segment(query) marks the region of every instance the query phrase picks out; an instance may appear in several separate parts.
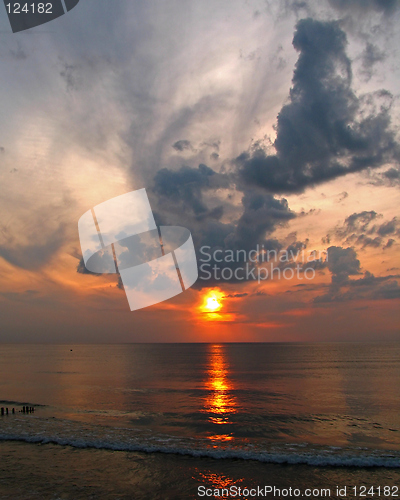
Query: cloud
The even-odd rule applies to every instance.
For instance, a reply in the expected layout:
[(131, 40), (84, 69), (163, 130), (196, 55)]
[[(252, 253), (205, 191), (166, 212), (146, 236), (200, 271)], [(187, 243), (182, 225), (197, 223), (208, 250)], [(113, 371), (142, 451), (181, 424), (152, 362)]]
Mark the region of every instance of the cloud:
[(363, 277), (357, 280), (350, 280), (340, 288), (331, 286), (328, 293), (315, 298), (315, 303), (334, 302), (343, 302), (353, 300), (379, 300), (386, 299), (390, 300), (400, 298), (400, 287), (397, 280), (400, 275), (392, 275), (380, 277), (376, 277), (371, 273), (366, 271)]
[(272, 233), (276, 225), (287, 222), (295, 217), (295, 213), (290, 210), (286, 199), (278, 199), (271, 195), (249, 190), (244, 195), (242, 199), (244, 210), (242, 215), (239, 219), (236, 226), (235, 234), (230, 236), (227, 240), (230, 245), (234, 248), (239, 248), (249, 250), (255, 247), (259, 243), (263, 242), (266, 233)]
[[(244, 259), (224, 262), (214, 259), (214, 251), (233, 251), (240, 250), (248, 252), (262, 246), (266, 250), (281, 250), (282, 244), (270, 236), (278, 226), (283, 226), (297, 215), (290, 210), (287, 200), (259, 190), (241, 186), (242, 192), (241, 199), (237, 201), (238, 187), (232, 184), (232, 177), (230, 173), (219, 173), (201, 163), (197, 169), (185, 166), (175, 171), (165, 168), (155, 174), (152, 192), (152, 204), (155, 208), (157, 222), (164, 224), (182, 225), (189, 228), (193, 236), (196, 250), (207, 246), (207, 251), (211, 256), (207, 263), (207, 267), (228, 268), (233, 270), (243, 266)], [(198, 280), (196, 287), (211, 286), (218, 283), (212, 278), (205, 281)], [(230, 194), (221, 202), (218, 193), (221, 188), (227, 189)], [(200, 268), (202, 264), (202, 255), (198, 255)], [(233, 194), (236, 201), (230, 201)], [(225, 216), (226, 211), (230, 217)]]
[[(380, 165), (399, 152), (391, 130), (388, 108), (383, 106), (366, 114), (363, 105), (376, 97), (358, 99), (351, 87), (352, 81), (351, 62), (346, 53), (347, 38), (337, 22), (322, 22), (304, 18), (298, 22), (292, 44), (299, 53), (293, 77), (289, 101), (279, 111), (276, 129), (275, 154), (270, 154), (257, 140), (250, 151), (243, 153), (233, 161), (233, 171), (219, 173), (204, 164), (196, 168), (185, 166), (175, 169), (163, 168), (155, 174), (153, 189), (155, 209), (163, 221), (175, 220), (190, 228), (197, 246), (208, 245), (212, 248), (249, 250), (260, 244), (266, 244), (273, 248), (281, 248), (282, 244), (270, 238), (274, 230), (295, 217), (286, 200), (276, 197), (281, 193), (302, 191), (308, 187), (349, 173)], [(354, 232), (358, 244), (364, 247), (381, 245), (381, 235), (364, 235), (362, 229), (378, 214), (366, 213), (350, 216), (346, 221), (342, 236), (350, 237)], [(241, 206), (227, 199), (216, 205), (217, 193), (221, 188), (230, 190), (233, 196), (242, 191)], [(172, 145), (178, 152), (193, 148), (191, 141), (179, 140)], [(371, 49), (368, 53), (371, 64), (376, 55)], [(242, 211), (237, 217), (227, 217), (227, 213), (236, 213)], [(340, 196), (340, 202), (349, 195), (344, 191)], [(344, 277), (343, 273), (334, 273), (337, 279)], [(343, 250), (348, 257), (353, 250)], [(214, 196), (214, 203), (209, 202)]]
[(348, 198), (349, 195), (348, 192), (344, 191), (342, 193), (341, 192), (339, 196), (338, 203), (339, 203), (345, 199)]
[(390, 168), (390, 169), (384, 172), (383, 175), (383, 176), (391, 181), (400, 181), (400, 170), (395, 168)]
[(36, 230), (30, 233), (30, 242), (16, 242), (13, 236), (7, 241), (0, 245), (0, 256), (11, 264), (22, 269), (31, 270), (39, 269), (49, 262), (60, 249), (67, 239), (66, 225), (62, 223), (52, 232), (36, 234)]
[(386, 283), (381, 287), (374, 293), (373, 298), (378, 299), (393, 299), (400, 298), (400, 287), (397, 281), (393, 280)]
[[(161, 203), (164, 202), (165, 209), (165, 202), (169, 200), (171, 205), (178, 209), (188, 210), (197, 216), (208, 214), (212, 216), (203, 200), (203, 191), (227, 186), (229, 181), (227, 177), (216, 173), (214, 170), (203, 164), (199, 164), (198, 168), (193, 168), (185, 166), (181, 167), (178, 171), (174, 171), (164, 168), (158, 171), (154, 178), (153, 192), (160, 198)], [(223, 213), (214, 213), (214, 217)]]
[(365, 77), (366, 81), (370, 80), (374, 72), (373, 70), (376, 63), (383, 62), (386, 58), (386, 54), (376, 46), (369, 42), (368, 42), (365, 49), (361, 55), (362, 65), (361, 74)]
[(393, 275), (376, 277), (368, 271), (365, 272), (363, 277), (358, 279), (350, 279), (350, 276), (355, 276), (361, 274), (360, 262), (354, 249), (350, 248), (346, 248), (331, 246), (328, 250), (328, 256), (326, 261), (328, 268), (332, 274), (331, 281), (328, 292), (315, 298), (314, 303), (342, 302), (352, 300), (357, 300), (364, 299), (371, 300), (400, 298), (400, 288), (397, 281), (400, 275)]
[(392, 167), (387, 170), (383, 172), (376, 172), (370, 171), (366, 172), (368, 180), (371, 185), (376, 186), (400, 187), (400, 167)]
[(89, 271), (86, 267), (84, 262), (83, 257), (81, 257), (77, 266), (77, 272), (80, 274), (89, 274), (95, 276), (102, 276), (102, 273), (96, 273)]
[(346, 218), (342, 227), (336, 229), (336, 235), (340, 238), (347, 236), (355, 232), (358, 233), (367, 231), (371, 222), (375, 220), (379, 216), (375, 211), (363, 211), (358, 213), (354, 213)]
[(381, 246), (382, 240), (382, 238), (378, 237), (372, 238), (365, 235), (360, 235), (355, 242), (355, 245), (358, 245), (362, 247), (362, 248), (371, 247), (377, 248)]
[(347, 38), (337, 22), (322, 22), (311, 19), (304, 19), (298, 22), (292, 44), (299, 53), (294, 73), (288, 103), (283, 106), (278, 115), (276, 129), (277, 134), (274, 144), (275, 154), (269, 154), (262, 146), (241, 154), (236, 160), (242, 181), (248, 185), (256, 185), (275, 193), (303, 192), (305, 188), (351, 173), (378, 167), (400, 158), (399, 146), (390, 127), (389, 107), (381, 106), (380, 111), (361, 117), (363, 100), (358, 99), (351, 87), (352, 81), (351, 62), (346, 53)]
[(332, 274), (332, 282), (341, 283), (347, 281), (350, 275), (355, 275), (360, 274), (360, 262), (357, 258), (357, 255), (353, 248), (345, 248), (332, 246), (327, 249), (328, 256), (327, 259), (327, 266)]
[(80, 69), (77, 65), (71, 64), (63, 63), (63, 67), (61, 71), (60, 70), (60, 75), (65, 82), (67, 91), (79, 90), (81, 83), (81, 79), (79, 69)]
[(257, 243), (264, 243), (266, 234), (273, 232), (276, 226), (287, 222), (295, 217), (295, 213), (290, 210), (286, 199), (277, 199), (271, 194), (248, 188), (245, 189), (241, 201), (242, 212), (236, 221), (229, 223), (216, 222), (223, 216), (225, 206), (229, 206), (229, 202), (225, 202), (224, 208), (221, 204), (210, 209), (204, 200), (204, 192), (213, 191), (230, 186), (230, 176), (226, 174), (219, 174), (202, 163), (198, 168), (182, 167), (176, 172), (165, 168), (156, 173), (154, 180), (153, 192), (156, 196), (157, 212), (162, 214), (167, 219), (169, 214), (174, 214), (174, 218), (179, 217), (204, 244), (220, 246), (224, 248), (234, 248), (249, 249), (254, 248)]
[(377, 231), (379, 235), (383, 236), (387, 236), (387, 235), (396, 233), (398, 230), (399, 220), (395, 216), (392, 220), (385, 223), (380, 226)]
[(240, 298), (245, 297), (249, 295), (249, 294), (245, 292), (243, 293), (239, 293), (229, 294), (222, 297), (224, 298)]
[[(354, 246), (369, 247), (379, 248), (383, 243), (383, 238), (389, 235), (400, 235), (400, 220), (396, 217), (379, 225), (375, 222), (383, 216), (374, 211), (363, 211), (358, 213), (354, 213), (346, 218), (343, 224), (334, 228), (328, 234), (322, 241), (326, 243), (334, 239), (339, 240), (346, 244), (350, 244)], [(382, 248), (389, 248), (395, 242), (394, 238), (392, 243), (387, 242)]]
[[(297, 24), (293, 44), (299, 55), (293, 76), (289, 98), (278, 114), (274, 152), (255, 142), (256, 146), (229, 163), (205, 165), (209, 158), (214, 161), (219, 160), (220, 147), (219, 136), (214, 130), (196, 137), (195, 129), (201, 124), (204, 117), (215, 117), (230, 107), (230, 88), (218, 94), (199, 95), (183, 106), (179, 103), (152, 135), (146, 132), (146, 137), (155, 137), (152, 147), (142, 147), (144, 129), (153, 130), (157, 115), (141, 107), (148, 103), (158, 103), (159, 99), (140, 98), (140, 105), (135, 99), (135, 106), (149, 121), (144, 128), (142, 120), (134, 120), (126, 142), (135, 150), (131, 173), (148, 179), (153, 178), (153, 185), (149, 194), (158, 224), (183, 225), (191, 230), (196, 248), (207, 245), (213, 249), (252, 249), (262, 243), (266, 249), (279, 249), (284, 246), (271, 235), (276, 228), (285, 225), (296, 216), (281, 194), (302, 191), (308, 187), (353, 172), (380, 165), (394, 156), (397, 147), (390, 129), (390, 116), (387, 108), (362, 116), (364, 101), (358, 99), (352, 89), (351, 62), (346, 53), (347, 39), (338, 22), (321, 22), (306, 18)], [(182, 165), (182, 157), (194, 151), (199, 159), (197, 167)], [(265, 94), (265, 89), (257, 94), (257, 107), (245, 106), (254, 122), (254, 113)], [(375, 236), (358, 242), (365, 246), (378, 244)], [(223, 141), (221, 156), (226, 159), (228, 149)], [(312, 265), (320, 269), (326, 264), (316, 261)], [(154, 173), (161, 164), (169, 166)], [(376, 54), (368, 52), (370, 63)], [(344, 192), (340, 196), (340, 202), (349, 194)], [(142, 158), (141, 151), (145, 151), (146, 158)]]
[(177, 140), (172, 146), (174, 149), (180, 152), (182, 152), (185, 150), (193, 150), (193, 147), (190, 141), (188, 140)]
[(281, 8), (285, 14), (287, 14), (292, 11), (299, 17), (304, 11), (308, 15), (314, 17), (320, 13), (324, 3), (329, 5), (333, 9), (339, 12), (340, 14), (345, 13), (347, 14), (362, 15), (373, 12), (387, 14), (391, 14), (398, 8), (400, 4), (399, 0), (326, 0), (326, 2), (318, 2), (307, 0), (284, 0), (281, 4)]
[(383, 248), (384, 250), (392, 247), (395, 242), (396, 241), (392, 238), (388, 239), (388, 240), (386, 244)]
[(399, 0), (328, 0), (329, 4), (336, 9), (344, 11), (349, 10), (364, 12), (368, 10), (374, 10), (378, 12), (391, 13), (397, 8), (399, 7)]

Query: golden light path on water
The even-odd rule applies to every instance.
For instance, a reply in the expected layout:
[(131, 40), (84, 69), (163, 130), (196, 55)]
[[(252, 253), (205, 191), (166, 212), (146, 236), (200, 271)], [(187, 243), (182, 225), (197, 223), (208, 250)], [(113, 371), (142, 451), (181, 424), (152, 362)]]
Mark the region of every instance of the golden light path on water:
[[(218, 425), (225, 425), (231, 423), (230, 416), (237, 412), (237, 404), (236, 399), (232, 396), (233, 386), (229, 378), (229, 366), (226, 359), (226, 354), (223, 345), (210, 345), (209, 358), (209, 363), (206, 382), (206, 387), (209, 391), (205, 401), (204, 411), (209, 414), (209, 421)], [(212, 441), (218, 442), (225, 441), (229, 441), (234, 439), (232, 435), (227, 433), (222, 432), (208, 437)]]

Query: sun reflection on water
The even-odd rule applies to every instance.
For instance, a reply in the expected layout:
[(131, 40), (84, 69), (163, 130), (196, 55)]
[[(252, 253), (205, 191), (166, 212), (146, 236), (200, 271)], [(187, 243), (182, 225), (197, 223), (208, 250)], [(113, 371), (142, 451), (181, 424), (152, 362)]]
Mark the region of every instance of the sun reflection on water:
[[(207, 373), (206, 387), (209, 391), (205, 401), (204, 410), (209, 415), (208, 420), (214, 424), (221, 425), (226, 425), (232, 423), (230, 416), (237, 412), (237, 403), (235, 398), (232, 394), (233, 389), (233, 385), (229, 377), (229, 366), (226, 359), (225, 349), (223, 345), (211, 345), (209, 355), (209, 367)], [(208, 437), (212, 441), (228, 441), (233, 440), (233, 436), (225, 432), (221, 432)]]

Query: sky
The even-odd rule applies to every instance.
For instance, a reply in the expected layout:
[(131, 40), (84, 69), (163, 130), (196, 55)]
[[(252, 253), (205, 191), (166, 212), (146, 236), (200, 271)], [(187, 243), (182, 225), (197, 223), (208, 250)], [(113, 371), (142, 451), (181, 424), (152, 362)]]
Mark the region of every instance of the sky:
[[(5, 11), (0, 14), (0, 342), (104, 343), (123, 342), (212, 342), (363, 341), (400, 340), (400, 221), (398, 211), (400, 199), (400, 62), (400, 2), (396, 0), (268, 0), (192, 1), (82, 0), (68, 14), (36, 28), (12, 34)], [(80, 215), (110, 198), (145, 187), (157, 224), (183, 226), (191, 231), (199, 265), (199, 278), (193, 287), (166, 301), (131, 313), (118, 274), (96, 275), (85, 270), (77, 231)]]

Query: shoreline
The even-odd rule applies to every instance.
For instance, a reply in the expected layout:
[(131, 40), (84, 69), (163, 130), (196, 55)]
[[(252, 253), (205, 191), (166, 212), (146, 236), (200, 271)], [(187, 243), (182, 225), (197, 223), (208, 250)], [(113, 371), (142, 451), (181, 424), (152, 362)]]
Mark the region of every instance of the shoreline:
[(329, 488), (333, 490), (339, 485), (351, 487), (367, 484), (382, 486), (400, 485), (400, 470), (372, 467), (367, 468), (353, 467), (317, 467), (301, 464), (280, 464), (262, 463), (250, 460), (230, 459), (216, 459), (204, 457), (195, 457), (172, 454), (121, 451), (87, 448), (76, 448), (66, 445), (29, 443), (20, 441), (0, 441), (0, 495), (0, 499), (70, 499), (76, 500), (92, 498), (108, 500), (113, 498), (142, 500), (172, 500), (198, 498), (197, 489), (201, 484), (216, 487), (231, 485), (253, 487), (267, 484), (282, 488)]
[(6, 437), (0, 436), (0, 443), (23, 443), (42, 446), (49, 444), (58, 447), (68, 447), (78, 450), (95, 450), (126, 453), (139, 453), (148, 455), (157, 454), (167, 456), (171, 455), (199, 459), (224, 460), (232, 460), (245, 462), (254, 462), (271, 465), (289, 465), (322, 468), (375, 469), (400, 470), (400, 458), (392, 456), (389, 451), (385, 454), (377, 455), (367, 453), (353, 456), (338, 453), (334, 454), (322, 450), (310, 449), (303, 453), (297, 453), (281, 451), (273, 453), (269, 451), (248, 452), (249, 450), (214, 448), (208, 450), (167, 448), (162, 446), (109, 444), (84, 441), (79, 437), (75, 442), (70, 438), (48, 438), (43, 436), (19, 437)]

